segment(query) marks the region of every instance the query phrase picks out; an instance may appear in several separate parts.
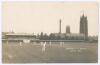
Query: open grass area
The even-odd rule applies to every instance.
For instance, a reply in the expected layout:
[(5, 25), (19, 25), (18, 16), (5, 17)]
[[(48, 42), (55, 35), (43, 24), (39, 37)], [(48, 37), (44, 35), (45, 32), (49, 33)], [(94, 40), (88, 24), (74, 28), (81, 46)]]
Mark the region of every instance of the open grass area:
[(51, 45), (47, 43), (46, 46), (45, 51), (42, 51), (42, 47), (44, 47), (39, 43), (26, 43), (28, 44), (24, 43), (20, 44), (21, 43), (3, 43), (2, 46), (2, 62), (5, 63), (97, 63), (98, 61), (98, 44), (96, 43), (88, 43), (80, 42), (82, 43), (77, 42), (79, 43), (75, 42), (76, 43), (72, 42), (66, 42), (62, 45), (59, 44), (59, 42), (55, 43), (54, 41), (52, 44), (51, 42)]

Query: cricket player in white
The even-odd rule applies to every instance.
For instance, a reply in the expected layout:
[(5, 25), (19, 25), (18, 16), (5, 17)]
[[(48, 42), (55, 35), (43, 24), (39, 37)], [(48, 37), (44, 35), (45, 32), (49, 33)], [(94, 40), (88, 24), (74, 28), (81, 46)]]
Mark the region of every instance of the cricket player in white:
[(42, 45), (42, 52), (45, 52), (46, 44), (46, 43), (45, 41)]

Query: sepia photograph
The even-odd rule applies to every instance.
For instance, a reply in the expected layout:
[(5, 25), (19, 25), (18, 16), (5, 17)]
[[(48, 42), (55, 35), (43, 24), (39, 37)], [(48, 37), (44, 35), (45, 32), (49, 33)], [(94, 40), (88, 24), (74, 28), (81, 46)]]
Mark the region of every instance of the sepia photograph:
[(21, 1), (23, 2), (12, 2), (8, 1), (10, 2), (2, 2), (2, 63), (4, 64), (29, 63), (98, 63), (98, 42), (99, 22), (99, 3), (97, 2), (68, 2), (64, 1), (60, 2), (45, 2), (47, 1), (39, 2), (30, 2), (32, 1), (27, 2)]

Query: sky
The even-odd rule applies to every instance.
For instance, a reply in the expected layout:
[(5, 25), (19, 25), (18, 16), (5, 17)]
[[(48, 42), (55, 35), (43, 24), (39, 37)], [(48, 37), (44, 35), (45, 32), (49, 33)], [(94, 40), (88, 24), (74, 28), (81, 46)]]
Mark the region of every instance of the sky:
[(12, 31), (18, 33), (32, 33), (34, 32), (36, 34), (43, 32), (48, 34), (53, 33), (58, 33), (59, 31), (59, 21), (61, 18), (62, 24), (62, 33), (65, 33), (66, 30), (66, 26), (70, 26), (70, 29), (71, 33), (79, 33), (80, 17), (82, 16), (83, 12), (86, 17), (87, 15), (88, 23), (88, 34), (91, 35), (98, 35), (98, 24), (99, 26), (98, 17), (98, 3), (96, 2), (3, 2), (2, 5), (2, 31), (5, 32), (10, 32)]

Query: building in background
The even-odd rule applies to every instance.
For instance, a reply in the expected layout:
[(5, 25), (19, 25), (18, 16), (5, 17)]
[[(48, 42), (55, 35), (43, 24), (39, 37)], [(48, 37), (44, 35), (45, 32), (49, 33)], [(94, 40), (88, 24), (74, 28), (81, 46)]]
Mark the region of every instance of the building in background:
[(85, 38), (83, 39), (87, 40), (88, 38), (88, 23), (87, 16), (84, 16), (84, 13), (80, 18), (80, 34), (84, 34)]
[(37, 37), (33, 34), (21, 33), (6, 33), (8, 34), (3, 34), (3, 36), (2, 41), (5, 42), (23, 42), (28, 43), (34, 41), (36, 41), (39, 40), (35, 38)]
[(70, 26), (66, 26), (66, 34), (70, 34)]

